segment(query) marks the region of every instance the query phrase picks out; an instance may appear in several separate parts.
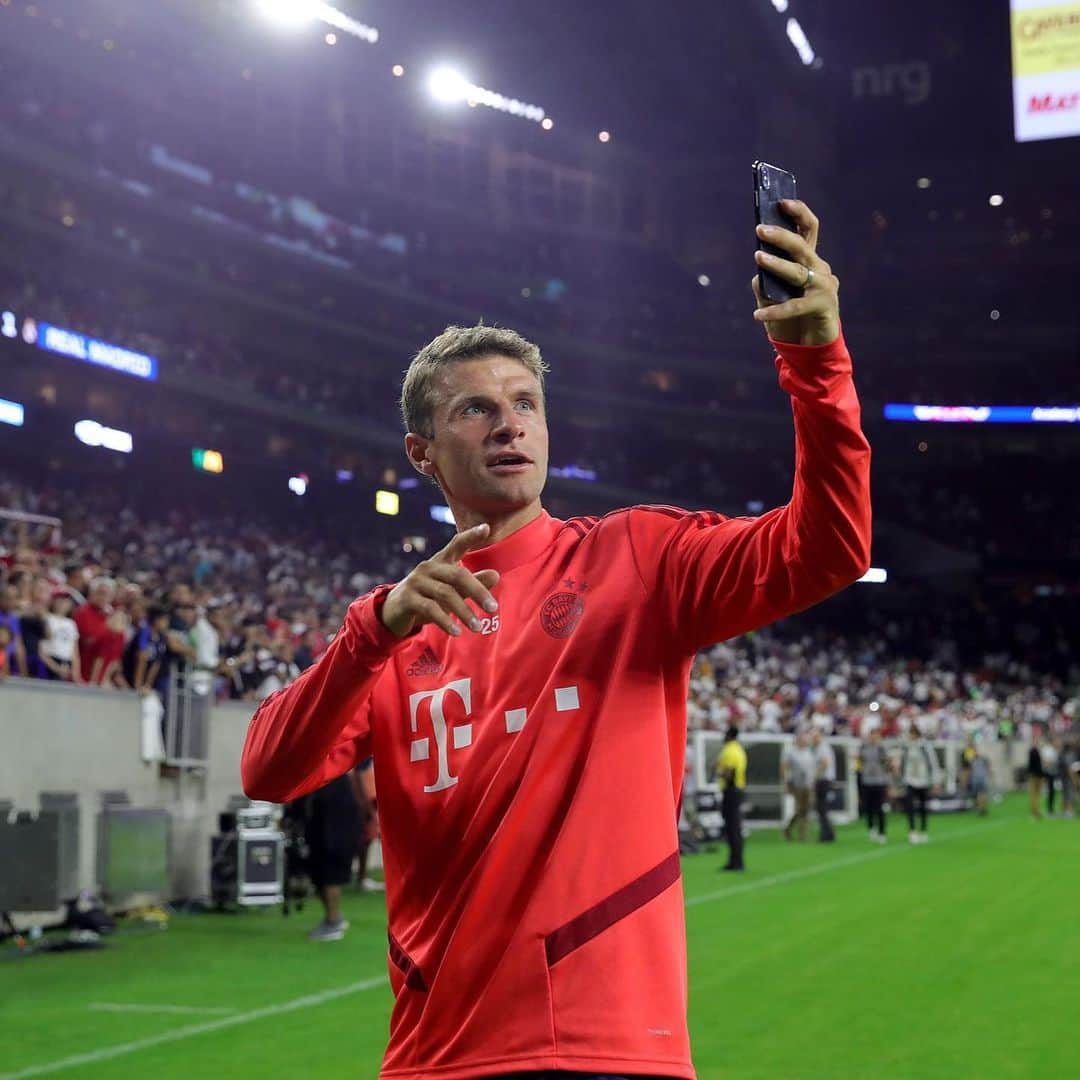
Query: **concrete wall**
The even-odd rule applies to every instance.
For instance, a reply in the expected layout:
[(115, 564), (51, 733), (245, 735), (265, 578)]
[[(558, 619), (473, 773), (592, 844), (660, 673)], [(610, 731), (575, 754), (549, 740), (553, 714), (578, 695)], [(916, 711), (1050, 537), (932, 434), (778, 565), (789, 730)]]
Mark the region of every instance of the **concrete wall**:
[(242, 794), (238, 763), (253, 707), (247, 703), (226, 703), (213, 708), (209, 736), (209, 763), (205, 769), (185, 771), (179, 778), (162, 779), (157, 764), (145, 765), (140, 758), (140, 711), (135, 694), (13, 678), (0, 683), (0, 799), (11, 799), (19, 810), (38, 810), (41, 791), (76, 792), (80, 811), (80, 888), (96, 889), (96, 826), (102, 791), (125, 790), (135, 808), (166, 808), (172, 817), (172, 896), (207, 896), (209, 888), (209, 842), (217, 827), (217, 815), (226, 809), (230, 796)]

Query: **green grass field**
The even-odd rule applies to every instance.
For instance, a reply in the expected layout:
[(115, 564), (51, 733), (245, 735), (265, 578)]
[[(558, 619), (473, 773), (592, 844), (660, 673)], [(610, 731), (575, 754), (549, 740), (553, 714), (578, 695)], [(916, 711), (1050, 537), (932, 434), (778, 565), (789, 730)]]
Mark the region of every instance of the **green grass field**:
[[(753, 836), (747, 845), (747, 875), (718, 874), (719, 852), (684, 859), (690, 957), (692, 1038), (699, 1077), (777, 1078), (798, 1077), (1021, 1077), (1078, 1075), (1073, 1035), (1078, 1014), (1080, 820), (1029, 821), (1016, 795), (983, 820), (965, 816), (932, 819), (930, 845), (909, 848), (901, 819), (894, 814), (889, 847), (869, 845), (861, 827), (841, 829), (836, 845), (786, 844), (775, 834)], [(303, 932), (318, 919), (318, 904), (286, 920), (275, 910), (173, 918), (167, 931), (122, 925), (106, 950), (15, 959), (10, 945), (0, 959), (0, 1080), (57, 1073), (85, 1080), (168, 1078), (375, 1078), (390, 1012), (383, 897), (352, 893), (345, 904), (352, 928), (342, 943), (309, 944)], [(104, 1011), (101, 1006), (139, 1005), (142, 1011)]]

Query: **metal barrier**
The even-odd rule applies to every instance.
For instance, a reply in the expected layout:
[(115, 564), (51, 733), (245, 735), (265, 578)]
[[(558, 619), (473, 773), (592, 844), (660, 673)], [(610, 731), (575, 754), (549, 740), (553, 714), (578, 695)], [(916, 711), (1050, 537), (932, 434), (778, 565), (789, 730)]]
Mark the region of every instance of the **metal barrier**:
[(165, 764), (180, 767), (206, 766), (209, 758), (209, 729), (211, 709), (213, 704), (213, 681), (210, 673), (196, 669), (186, 661), (176, 663), (169, 681), (165, 703), (164, 728)]

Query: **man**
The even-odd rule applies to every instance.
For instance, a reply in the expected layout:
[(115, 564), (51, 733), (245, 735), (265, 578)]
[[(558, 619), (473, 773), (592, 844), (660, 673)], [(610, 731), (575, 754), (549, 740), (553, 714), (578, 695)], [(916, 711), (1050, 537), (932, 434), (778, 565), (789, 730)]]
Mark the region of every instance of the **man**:
[(1033, 819), (1038, 820), (1042, 819), (1041, 800), (1044, 781), (1041, 732), (1034, 728), (1032, 735), (1032, 742), (1028, 755), (1028, 770), (1029, 810)]
[(830, 843), (835, 841), (835, 835), (828, 813), (830, 796), (836, 780), (836, 761), (833, 749), (825, 739), (821, 728), (815, 727), (811, 734), (811, 748), (814, 760), (814, 795), (819, 827), (819, 842)]
[(738, 741), (738, 727), (731, 726), (726, 730), (724, 746), (718, 760), (718, 773), (722, 789), (721, 807), (724, 824), (724, 832), (729, 851), (728, 861), (721, 869), (725, 871), (745, 871), (743, 856), (743, 843), (741, 809), (746, 782), (747, 755)]
[(20, 620), (17, 611), (19, 600), (19, 594), (16, 586), (8, 584), (0, 586), (0, 625), (6, 630), (5, 641), (5, 669), (7, 674), (24, 675), (28, 673), (26, 652), (21, 634)]
[(973, 741), (974, 756), (970, 758), (970, 769), (969, 788), (975, 802), (976, 813), (980, 816), (986, 816), (988, 812), (991, 778), (991, 768), (989, 759), (981, 745), (976, 745)]
[(806, 731), (801, 729), (796, 732), (794, 743), (785, 745), (780, 762), (781, 780), (787, 793), (794, 799), (794, 811), (783, 831), (784, 839), (791, 841), (798, 826), (798, 840), (806, 843), (809, 827), (809, 816), (815, 773), (815, 760)]
[(154, 690), (164, 697), (166, 672), (165, 667), (168, 648), (167, 636), (170, 618), (168, 610), (162, 606), (152, 605), (136, 628), (123, 653), (122, 666), (123, 675), (127, 684), (142, 695)]
[(909, 823), (909, 842), (913, 844), (928, 843), (928, 798), (938, 779), (939, 767), (933, 749), (925, 738), (917, 723), (912, 719), (908, 732), (909, 740), (903, 749), (900, 769), (902, 782), (905, 786), (907, 811)]
[(86, 682), (92, 685), (103, 685), (108, 678), (110, 670), (116, 666), (122, 657), (125, 643), (125, 639), (117, 614), (112, 607), (115, 585), (112, 579), (100, 575), (92, 580), (89, 590), (87, 602), (76, 609), (73, 615), (78, 631), (78, 641), (80, 656), (80, 669)]
[(891, 771), (890, 763), (878, 728), (873, 728), (859, 748), (859, 760), (861, 779), (870, 840), (879, 843), (887, 843), (885, 812), (884, 808)]
[(382, 585), (353, 602), (327, 653), (288, 687), (264, 701), (251, 722), (242, 759), (243, 786), (251, 797), (282, 802), (314, 789), (373, 755), (378, 776), (394, 1006), (382, 1080), (463, 1080), (551, 1071), (693, 1079), (686, 1015), (686, 945), (676, 823), (685, 749), (688, 678), (694, 655), (702, 648), (805, 608), (860, 578), (870, 562), (869, 454), (839, 323), (836, 279), (815, 251), (819, 223), (803, 203), (786, 206), (800, 231), (760, 231), (788, 257), (757, 256), (758, 264), (807, 289), (804, 298), (756, 310), (773, 340), (781, 387), (791, 395), (796, 435), (796, 480), (789, 505), (758, 517), (732, 519), (668, 507), (633, 507), (598, 518), (555, 520), (540, 505), (549, 452), (540, 351), (511, 330), (451, 327), (416, 355), (402, 385), (406, 453), (418, 473), (437, 482), (461, 531), (396, 585)]

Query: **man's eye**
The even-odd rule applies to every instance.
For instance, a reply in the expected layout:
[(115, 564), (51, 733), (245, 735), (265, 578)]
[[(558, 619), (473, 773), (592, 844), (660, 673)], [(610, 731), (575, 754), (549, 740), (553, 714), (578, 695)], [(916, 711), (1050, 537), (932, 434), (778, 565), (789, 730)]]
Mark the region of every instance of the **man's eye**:
[(534, 407), (532, 402), (526, 399), (523, 399), (518, 402), (518, 406), (524, 406), (531, 411)]
[(472, 404), (465, 407), (463, 411), (464, 414), (468, 414), (474, 411), (482, 411), (483, 406), (476, 404)]

